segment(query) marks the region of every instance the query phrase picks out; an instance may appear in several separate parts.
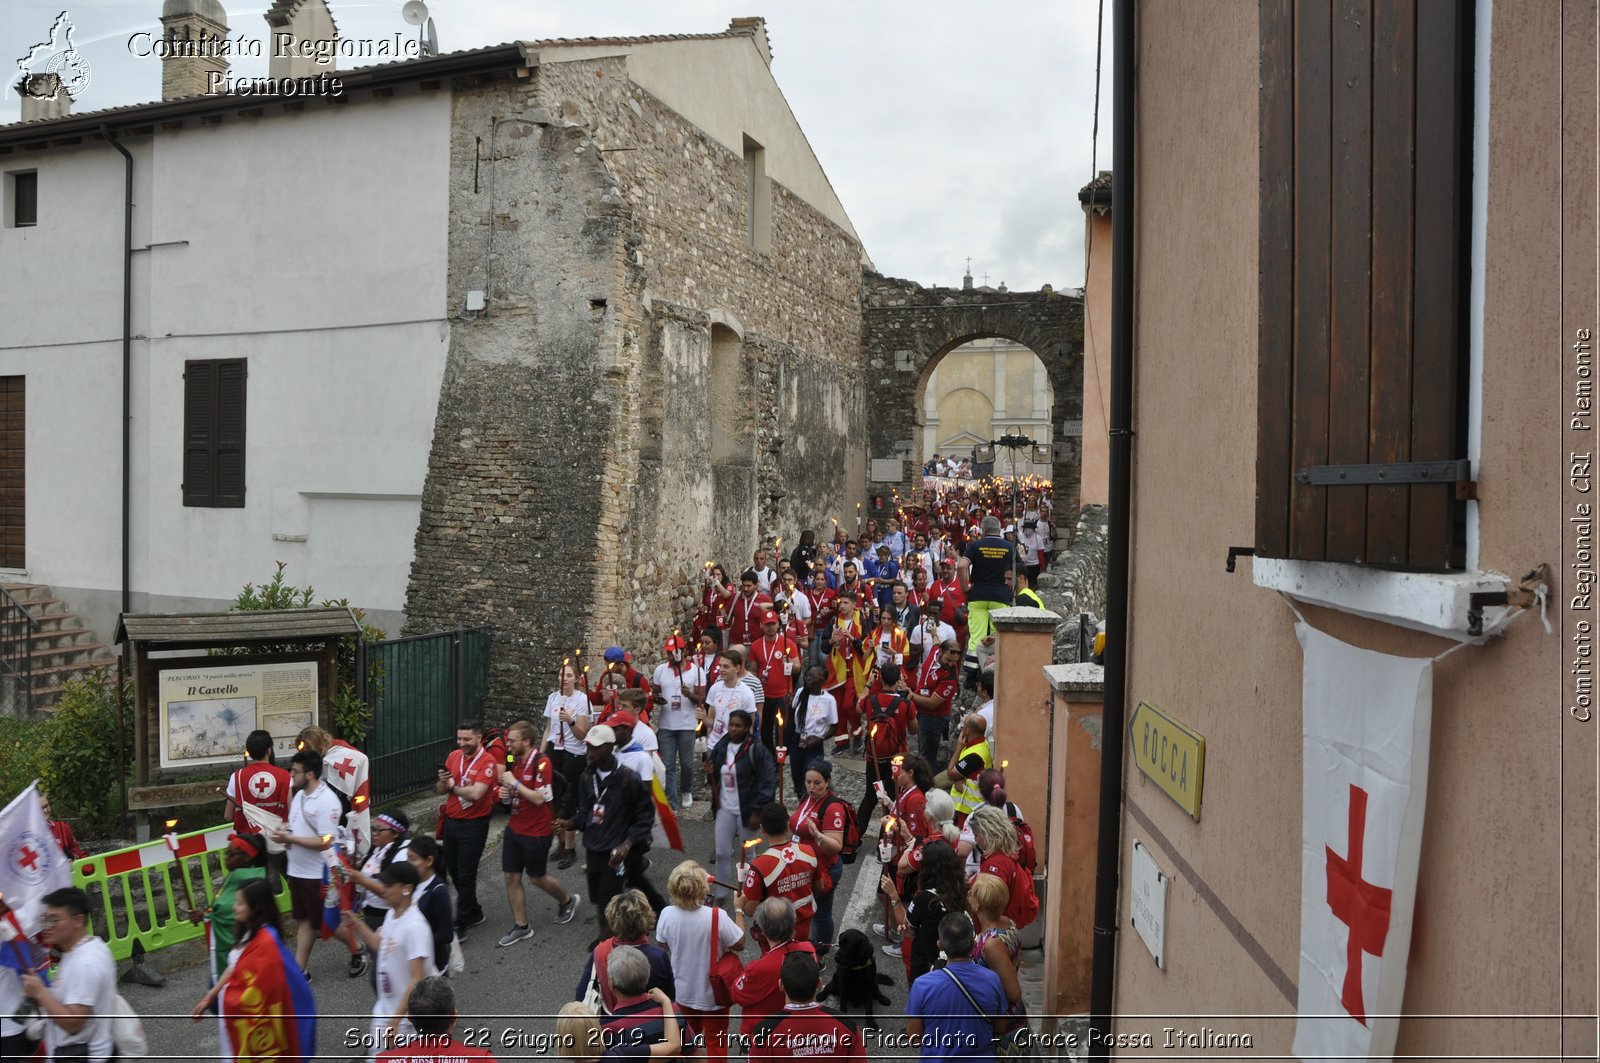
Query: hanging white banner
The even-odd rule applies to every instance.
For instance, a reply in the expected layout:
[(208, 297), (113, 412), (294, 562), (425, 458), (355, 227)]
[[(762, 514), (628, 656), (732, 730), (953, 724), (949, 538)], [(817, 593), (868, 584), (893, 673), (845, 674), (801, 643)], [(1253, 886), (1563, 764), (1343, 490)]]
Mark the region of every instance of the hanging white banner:
[(1352, 647), (1301, 623), (1295, 627), (1304, 652), (1303, 811), (1301, 928), (1298, 1015), (1293, 1051), (1302, 1060), (1390, 1059), (1396, 1043), (1408, 959), (1427, 786), (1433, 662), (1425, 658), (1400, 658)]

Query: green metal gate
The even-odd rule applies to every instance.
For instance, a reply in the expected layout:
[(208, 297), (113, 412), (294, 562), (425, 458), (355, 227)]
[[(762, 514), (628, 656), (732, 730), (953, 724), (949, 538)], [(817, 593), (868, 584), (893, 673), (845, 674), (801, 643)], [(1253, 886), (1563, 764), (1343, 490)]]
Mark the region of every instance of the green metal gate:
[(370, 761), (372, 800), (376, 805), (433, 785), (437, 772), (455, 745), (455, 732), (460, 721), (482, 717), (487, 690), (490, 629), (457, 627), (454, 631), (359, 644), (357, 670), (360, 696), (373, 706), (373, 726), (366, 748)]

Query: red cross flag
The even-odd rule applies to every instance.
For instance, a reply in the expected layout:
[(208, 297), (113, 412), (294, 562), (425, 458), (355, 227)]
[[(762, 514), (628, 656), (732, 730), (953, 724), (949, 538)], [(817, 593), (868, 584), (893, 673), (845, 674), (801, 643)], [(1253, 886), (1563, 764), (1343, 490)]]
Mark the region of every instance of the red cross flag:
[(31, 936), (39, 930), (43, 913), (40, 898), (57, 889), (71, 885), (71, 864), (54, 839), (43, 812), (35, 782), (12, 800), (0, 813), (0, 894), (13, 910), (24, 933)]
[(1396, 1043), (1409, 950), (1427, 784), (1433, 661), (1423, 658), (1399, 658), (1352, 647), (1300, 623), (1295, 628), (1304, 652), (1303, 810), (1301, 932), (1298, 1015), (1293, 1052), (1303, 1060), (1391, 1058)]
[(340, 740), (336, 740), (324, 755), (324, 770), (323, 779), (343, 795), (348, 806), (344, 821), (351, 831), (355, 850), (353, 856), (364, 857), (371, 845), (371, 826), (369, 760), (365, 753)]

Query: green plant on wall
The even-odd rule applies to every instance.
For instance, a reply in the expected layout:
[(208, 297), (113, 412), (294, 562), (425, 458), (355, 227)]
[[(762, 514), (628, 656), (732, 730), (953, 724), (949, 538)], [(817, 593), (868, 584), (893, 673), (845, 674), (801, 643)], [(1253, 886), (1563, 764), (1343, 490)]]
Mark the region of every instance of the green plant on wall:
[[(375, 661), (368, 666), (368, 700), (364, 701), (357, 695), (357, 638), (342, 639), (337, 651), (334, 689), (327, 700), (334, 729), (338, 736), (359, 746), (370, 733), (373, 715), (372, 702), (377, 700), (382, 680), (381, 668)], [(233, 609), (241, 611), (311, 608), (316, 597), (312, 586), (297, 587), (287, 582), (285, 575), (286, 563), (280, 561), (272, 578), (259, 586), (247, 582), (235, 600)], [(384, 639), (387, 632), (366, 623), (364, 611), (350, 605), (348, 599), (328, 599), (321, 602), (322, 607), (349, 607), (361, 629), (361, 640), (370, 643)], [(285, 643), (215, 651), (220, 654), (317, 652), (320, 646), (297, 643)]]

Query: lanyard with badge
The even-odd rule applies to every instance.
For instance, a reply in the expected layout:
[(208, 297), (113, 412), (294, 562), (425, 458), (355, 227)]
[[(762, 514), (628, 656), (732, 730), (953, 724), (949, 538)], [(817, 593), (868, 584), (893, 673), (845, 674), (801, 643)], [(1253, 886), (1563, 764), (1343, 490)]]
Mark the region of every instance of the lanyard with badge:
[(752, 743), (747, 737), (736, 753), (730, 752), (727, 756), (722, 770), (724, 791), (731, 794), (737, 792), (737, 767), (739, 762), (748, 752)]
[[(467, 785), (480, 758), (485, 755), (487, 749), (480, 747), (479, 751), (465, 768), (460, 779), (455, 782), (458, 787), (463, 787)], [(476, 804), (476, 799), (464, 799), (459, 795), (455, 795), (463, 808), (469, 808)]]

